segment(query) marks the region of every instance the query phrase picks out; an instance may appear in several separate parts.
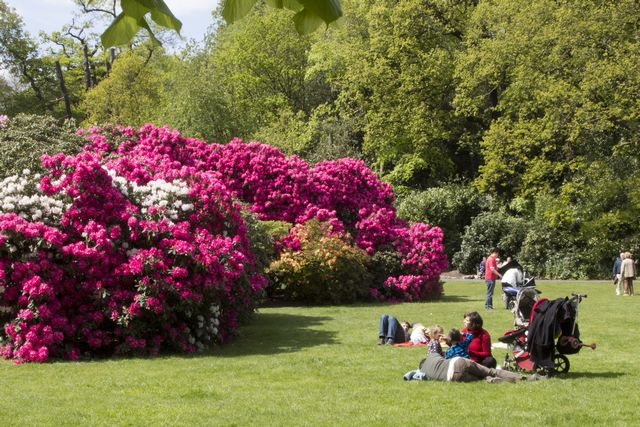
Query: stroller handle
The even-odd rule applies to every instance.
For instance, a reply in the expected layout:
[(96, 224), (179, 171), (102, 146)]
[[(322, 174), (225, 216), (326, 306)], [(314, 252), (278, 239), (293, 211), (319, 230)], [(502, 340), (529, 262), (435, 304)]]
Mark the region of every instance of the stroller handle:
[(583, 298), (587, 298), (587, 294), (573, 293), (572, 292), (572, 296), (571, 300), (573, 301), (577, 301), (579, 303), (581, 302)]

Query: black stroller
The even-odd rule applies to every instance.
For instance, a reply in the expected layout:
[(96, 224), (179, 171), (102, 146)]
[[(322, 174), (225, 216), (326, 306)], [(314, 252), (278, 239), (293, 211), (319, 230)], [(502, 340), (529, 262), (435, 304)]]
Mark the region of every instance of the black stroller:
[(586, 346), (595, 349), (597, 344), (584, 344), (580, 339), (580, 334), (577, 321), (578, 305), (587, 295), (573, 293), (571, 298), (565, 297), (551, 301), (545, 298), (535, 300), (536, 294), (529, 293), (529, 298), (518, 299), (524, 303), (530, 304), (533, 297), (535, 301), (530, 309), (529, 322), (518, 321), (518, 314), (529, 310), (529, 306), (522, 310), (513, 310), (516, 317), (516, 329), (507, 330), (498, 340), (507, 344), (510, 352), (505, 356), (504, 369), (515, 371), (519, 370), (533, 372), (537, 371), (547, 374), (567, 373), (570, 368), (570, 363), (566, 355), (578, 353), (582, 347)]
[(500, 267), (499, 271), (502, 276), (502, 283), (503, 299), (505, 303), (505, 308), (509, 310), (514, 310), (518, 293), (522, 289), (527, 288), (534, 289), (537, 293), (541, 293), (536, 288), (535, 278), (531, 277), (527, 278), (523, 271), (522, 266), (517, 261), (513, 260)]

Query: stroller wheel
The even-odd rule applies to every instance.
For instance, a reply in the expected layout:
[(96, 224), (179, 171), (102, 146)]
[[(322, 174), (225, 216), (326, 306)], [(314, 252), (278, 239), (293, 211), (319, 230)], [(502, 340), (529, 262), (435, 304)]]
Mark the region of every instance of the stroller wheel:
[(569, 360), (565, 355), (559, 354), (555, 354), (554, 357), (554, 373), (559, 374), (563, 374), (568, 372), (570, 368), (570, 364)]
[(515, 301), (513, 300), (509, 300), (507, 303), (507, 309), (509, 310), (513, 310), (515, 307)]

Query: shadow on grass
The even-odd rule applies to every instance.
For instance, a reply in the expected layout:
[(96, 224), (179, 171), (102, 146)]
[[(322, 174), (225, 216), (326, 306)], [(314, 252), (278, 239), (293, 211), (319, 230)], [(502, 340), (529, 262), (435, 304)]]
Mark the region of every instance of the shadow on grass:
[(440, 299), (436, 299), (429, 302), (438, 303), (463, 302), (465, 302), (473, 300), (480, 300), (479, 298), (455, 295), (443, 295)]
[(273, 313), (258, 313), (249, 325), (242, 327), (240, 331), (240, 337), (233, 341), (220, 347), (217, 347), (201, 355), (212, 355), (224, 357), (232, 357), (246, 355), (267, 355), (271, 354), (295, 352), (305, 348), (321, 345), (334, 344), (336, 332), (330, 331), (313, 329), (314, 326), (322, 325), (326, 321), (333, 320), (329, 317), (323, 316), (313, 316)]
[(240, 328), (240, 336), (223, 345), (215, 345), (201, 353), (188, 354), (168, 351), (157, 356), (139, 355), (120, 355), (100, 357), (84, 358), (76, 361), (53, 359), (49, 363), (61, 364), (100, 363), (132, 360), (159, 360), (173, 358), (182, 358), (186, 359), (206, 357), (232, 357), (248, 355), (265, 355), (295, 352), (305, 348), (336, 343), (335, 337), (336, 333), (332, 331), (310, 329), (315, 326), (321, 325), (333, 318), (324, 316), (312, 316), (272, 313), (256, 313), (252, 319), (251, 323)]
[(558, 378), (568, 380), (586, 378), (616, 378), (628, 375), (622, 372), (571, 372), (564, 376), (562, 375), (558, 376)]

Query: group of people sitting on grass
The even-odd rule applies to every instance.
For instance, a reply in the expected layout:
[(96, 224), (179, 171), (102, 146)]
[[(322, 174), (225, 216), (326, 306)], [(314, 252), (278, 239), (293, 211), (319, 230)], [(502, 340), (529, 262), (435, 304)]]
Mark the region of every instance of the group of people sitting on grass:
[[(412, 324), (406, 321), (398, 321), (395, 317), (383, 314), (380, 319), (379, 344), (394, 345), (417, 345), (426, 344), (428, 349), (426, 358), (421, 361), (418, 369), (406, 373), (404, 377), (407, 380), (415, 379), (465, 382), (483, 380), (493, 383), (541, 379), (538, 375), (524, 376), (520, 374), (504, 370), (497, 369), (497, 363), (491, 352), (491, 336), (483, 327), (483, 319), (477, 311), (465, 313), (463, 330), (452, 328), (445, 337), (443, 327), (437, 324), (427, 328), (418, 323)], [(445, 353), (442, 348), (442, 342), (446, 343), (448, 348)]]

